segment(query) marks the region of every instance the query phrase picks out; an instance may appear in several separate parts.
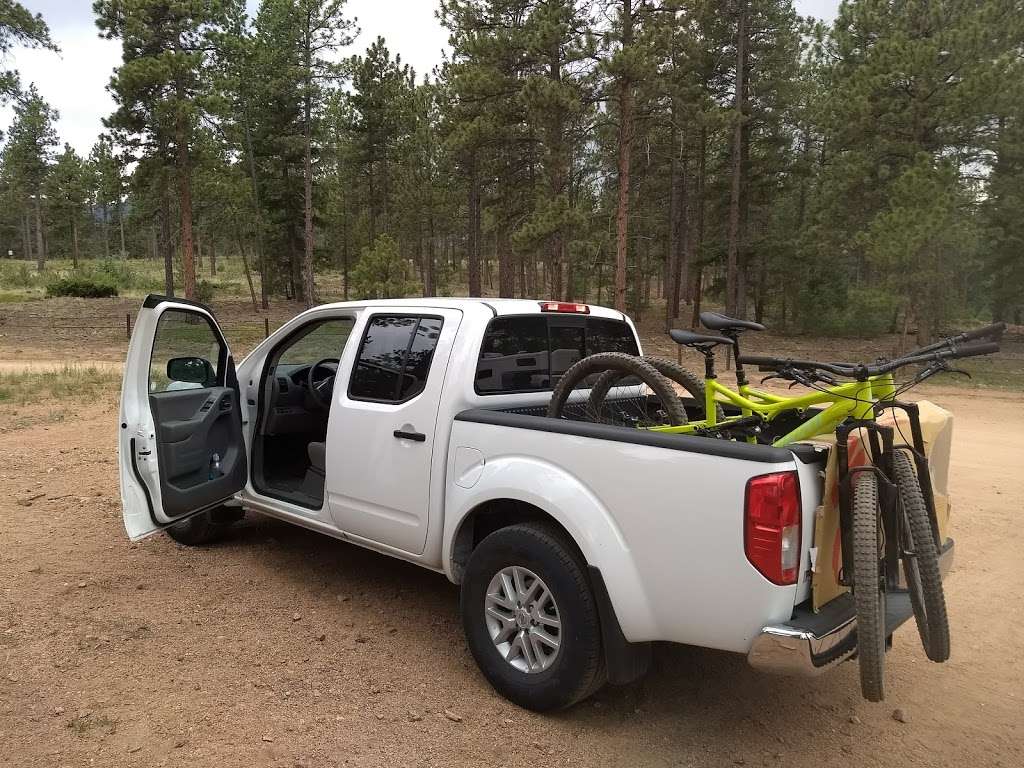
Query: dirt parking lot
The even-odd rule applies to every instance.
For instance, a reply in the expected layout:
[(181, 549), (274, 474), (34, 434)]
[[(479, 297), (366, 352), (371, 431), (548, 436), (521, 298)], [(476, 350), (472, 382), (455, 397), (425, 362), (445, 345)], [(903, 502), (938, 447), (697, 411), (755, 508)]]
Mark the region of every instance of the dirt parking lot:
[(1024, 766), (1024, 560), (1022, 556), (1020, 480), (1024, 463), (1024, 394), (1008, 391), (931, 389), (922, 393), (956, 410), (952, 478), (957, 564), (947, 586), (953, 633), (953, 659), (941, 667), (927, 662), (912, 626), (900, 629), (888, 659), (888, 701), (876, 706), (860, 700), (854, 663), (816, 680), (773, 678), (753, 672), (740, 656), (684, 647), (658, 646), (651, 674), (641, 684), (607, 689), (570, 711), (542, 717), (519, 709), (497, 696), (478, 673), (464, 644), (457, 612), (457, 590), (441, 576), (270, 520), (250, 515), (227, 542), (207, 549), (184, 549), (162, 535), (131, 545), (121, 526), (116, 467), (116, 392), (81, 403), (0, 405), (0, 765), (9, 766), (462, 766), (562, 765), (589, 766)]

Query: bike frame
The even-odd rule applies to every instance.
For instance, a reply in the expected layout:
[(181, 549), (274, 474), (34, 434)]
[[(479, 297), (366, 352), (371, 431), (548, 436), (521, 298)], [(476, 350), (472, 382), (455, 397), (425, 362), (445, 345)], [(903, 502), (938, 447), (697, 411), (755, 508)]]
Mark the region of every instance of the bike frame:
[[(705, 412), (709, 418), (681, 425), (652, 427), (651, 431), (679, 434), (690, 434), (711, 428), (727, 426), (731, 422), (757, 414), (768, 423), (783, 413), (805, 410), (817, 406), (827, 406), (792, 431), (776, 439), (772, 445), (779, 447), (820, 435), (833, 433), (838, 426), (850, 418), (862, 421), (874, 419), (876, 401), (892, 399), (895, 392), (893, 374), (888, 374), (863, 381), (855, 381), (794, 397), (788, 397), (760, 391), (743, 384), (735, 391), (719, 383), (716, 378), (705, 378)], [(722, 402), (740, 408), (741, 416), (718, 420), (716, 406)]]

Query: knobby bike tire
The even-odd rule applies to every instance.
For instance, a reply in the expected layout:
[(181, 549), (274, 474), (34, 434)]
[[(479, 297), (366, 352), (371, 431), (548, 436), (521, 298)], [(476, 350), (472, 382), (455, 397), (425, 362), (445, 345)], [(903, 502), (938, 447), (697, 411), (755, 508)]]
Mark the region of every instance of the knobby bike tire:
[(852, 523), (854, 584), (853, 591), (857, 626), (858, 659), (862, 696), (869, 701), (878, 702), (884, 700), (885, 614), (885, 595), (881, 573), (881, 541), (877, 478), (869, 471), (856, 473), (854, 482)]
[(620, 376), (632, 375), (640, 379), (643, 384), (647, 385), (658, 399), (665, 412), (669, 425), (678, 426), (688, 422), (685, 410), (671, 383), (652, 366), (639, 357), (622, 353), (600, 353), (584, 358), (573, 365), (562, 376), (554, 389), (549, 403), (547, 415), (554, 418), (560, 418), (571, 392), (588, 376), (609, 371), (619, 372)]
[[(703, 415), (705, 402), (705, 386), (703, 380), (693, 373), (677, 363), (664, 358), (649, 356), (644, 356), (642, 359), (656, 369), (661, 375), (680, 386), (696, 401)], [(592, 407), (599, 408), (610, 390), (622, 376), (612, 369), (602, 374), (593, 385), (590, 398)], [(716, 414), (718, 422), (724, 420), (725, 415), (721, 406), (716, 403)], [(706, 419), (708, 415), (704, 414), (700, 420)]]
[(916, 623), (927, 657), (934, 662), (945, 662), (950, 656), (950, 637), (947, 611), (937, 549), (926, 504), (914, 465), (906, 451), (897, 449), (893, 454), (894, 478), (897, 484), (902, 513), (899, 521), (903, 537), (901, 556)]

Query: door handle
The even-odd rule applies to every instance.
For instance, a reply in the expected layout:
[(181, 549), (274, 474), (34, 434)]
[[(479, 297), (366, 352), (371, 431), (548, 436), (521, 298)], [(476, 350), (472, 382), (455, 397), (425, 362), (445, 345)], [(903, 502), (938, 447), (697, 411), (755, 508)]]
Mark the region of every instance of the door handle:
[(426, 435), (422, 433), (411, 431), (395, 430), (393, 434), (395, 438), (410, 440), (416, 442), (425, 442), (426, 438)]

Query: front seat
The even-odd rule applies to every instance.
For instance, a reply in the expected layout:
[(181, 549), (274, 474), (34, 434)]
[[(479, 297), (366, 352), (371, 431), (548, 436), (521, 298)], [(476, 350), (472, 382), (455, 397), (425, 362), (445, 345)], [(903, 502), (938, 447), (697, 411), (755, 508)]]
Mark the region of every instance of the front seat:
[(326, 462), (326, 442), (310, 442), (307, 447), (307, 451), (310, 463), (303, 480), (302, 493), (322, 505), (326, 474), (325, 470)]

